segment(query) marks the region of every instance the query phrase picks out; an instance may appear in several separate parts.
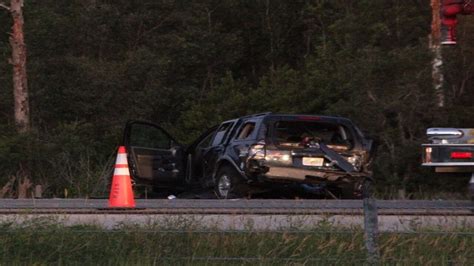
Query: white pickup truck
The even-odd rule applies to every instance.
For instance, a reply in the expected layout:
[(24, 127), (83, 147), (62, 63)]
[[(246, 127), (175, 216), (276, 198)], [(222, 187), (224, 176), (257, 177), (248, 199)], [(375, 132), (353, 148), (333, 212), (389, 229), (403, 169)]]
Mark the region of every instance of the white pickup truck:
[(423, 149), (422, 154), (423, 161), (422, 166), (434, 167), (435, 171), (441, 173), (471, 173), (471, 178), (469, 184), (469, 193), (474, 200), (474, 128), (430, 128), (426, 130), (430, 143), (428, 144), (421, 144)]

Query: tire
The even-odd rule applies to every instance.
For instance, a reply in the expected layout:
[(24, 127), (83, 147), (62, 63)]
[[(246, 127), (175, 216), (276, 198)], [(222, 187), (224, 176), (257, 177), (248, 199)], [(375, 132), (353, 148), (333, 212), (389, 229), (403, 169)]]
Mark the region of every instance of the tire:
[(218, 170), (216, 177), (215, 188), (214, 188), (216, 196), (221, 199), (227, 199), (240, 198), (244, 197), (248, 190), (244, 183), (243, 179), (232, 167), (228, 166), (223, 166)]
[(363, 193), (358, 193), (358, 184), (361, 184), (357, 182), (349, 182), (351, 183), (344, 184), (338, 187), (339, 191), (340, 199), (361, 199), (361, 194)]
[(339, 189), (340, 194), (339, 194), (341, 199), (363, 199), (364, 197), (364, 184), (368, 181), (365, 181), (369, 179), (365, 178), (364, 179), (351, 181), (344, 184), (339, 185), (338, 189)]

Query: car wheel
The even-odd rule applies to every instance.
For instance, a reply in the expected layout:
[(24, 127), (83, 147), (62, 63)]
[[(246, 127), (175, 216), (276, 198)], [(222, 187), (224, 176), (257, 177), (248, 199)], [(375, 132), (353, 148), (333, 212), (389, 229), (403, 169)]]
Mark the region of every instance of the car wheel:
[(363, 197), (363, 192), (364, 182), (365, 181), (362, 180), (358, 181), (352, 181), (342, 184), (341, 184), (336, 188), (338, 188), (337, 192), (339, 192), (335, 195), (339, 195), (341, 199), (362, 199)]
[(218, 198), (224, 199), (237, 198), (242, 198), (245, 194), (246, 190), (244, 186), (242, 177), (238, 174), (235, 170), (228, 166), (223, 166), (218, 172), (216, 177), (215, 192)]

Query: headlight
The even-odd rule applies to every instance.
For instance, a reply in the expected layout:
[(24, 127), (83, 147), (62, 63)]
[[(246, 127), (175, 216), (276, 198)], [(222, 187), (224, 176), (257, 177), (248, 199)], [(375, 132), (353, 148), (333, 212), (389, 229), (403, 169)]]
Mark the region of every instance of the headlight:
[(266, 153), (265, 160), (268, 162), (275, 162), (285, 164), (292, 164), (292, 160), (291, 153), (290, 151), (270, 150), (267, 150)]

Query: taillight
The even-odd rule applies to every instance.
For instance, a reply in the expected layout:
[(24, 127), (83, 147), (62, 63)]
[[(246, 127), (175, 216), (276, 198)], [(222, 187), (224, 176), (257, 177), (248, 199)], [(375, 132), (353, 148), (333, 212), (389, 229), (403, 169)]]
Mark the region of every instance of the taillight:
[(265, 159), (267, 162), (271, 162), (285, 164), (292, 164), (292, 158), (291, 153), (290, 151), (274, 150), (266, 150), (266, 154)]
[(260, 160), (264, 159), (265, 157), (265, 142), (263, 141), (259, 141), (259, 142), (255, 144), (250, 146), (248, 154), (249, 158)]
[(352, 155), (354, 156), (347, 157), (347, 161), (352, 164), (357, 171), (359, 171), (361, 168), (361, 156), (359, 155)]
[(472, 157), (472, 152), (451, 152), (451, 156), (450, 154), (451, 159), (471, 159)]
[(431, 163), (432, 159), (432, 148), (430, 147), (426, 147), (425, 150), (425, 155), (424, 159), (425, 161), (423, 162), (427, 163)]

